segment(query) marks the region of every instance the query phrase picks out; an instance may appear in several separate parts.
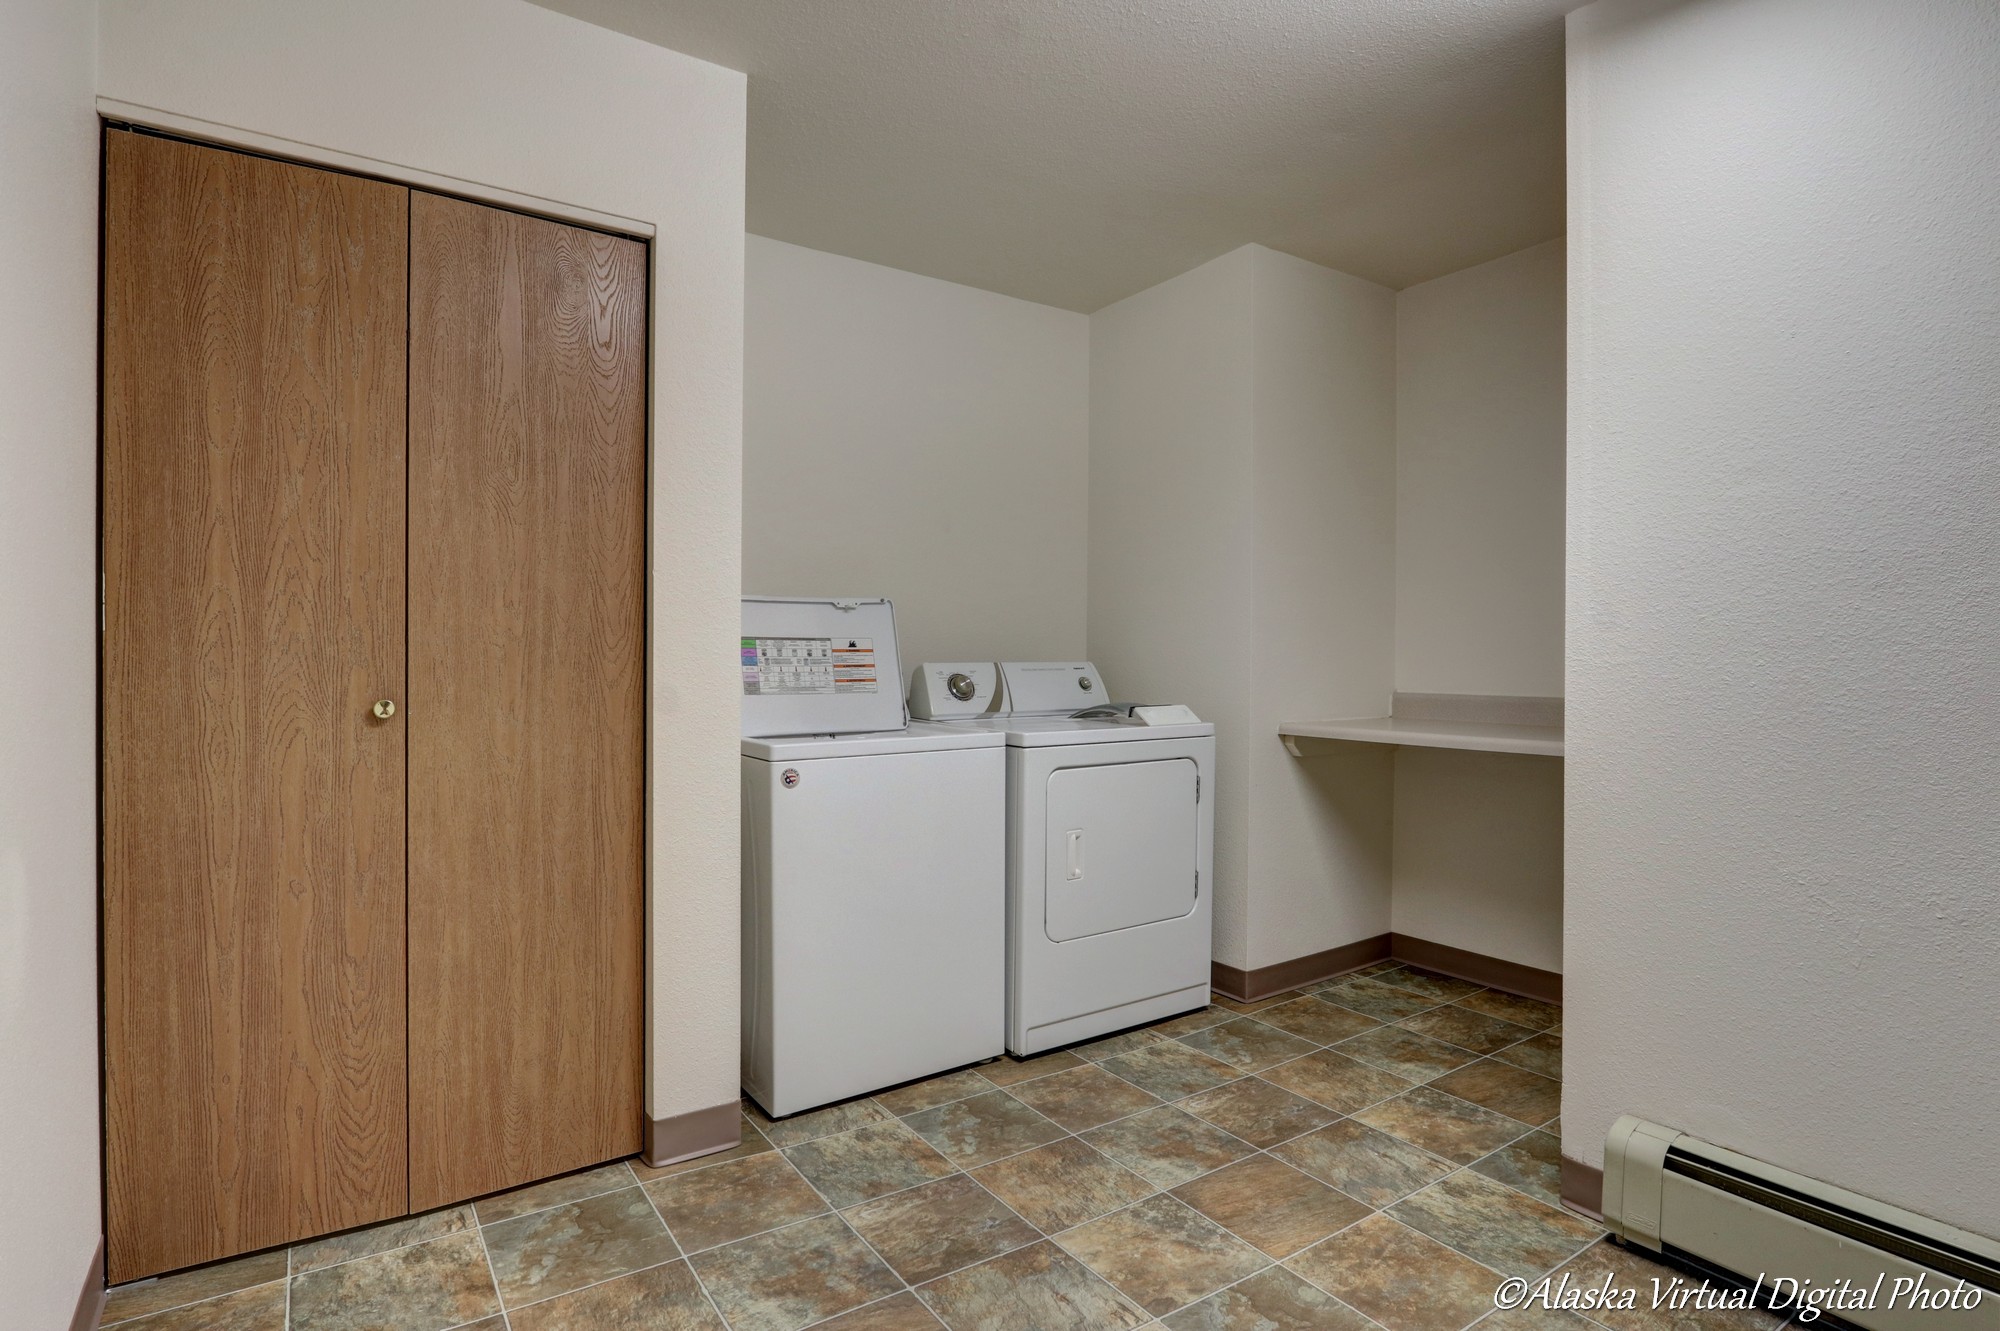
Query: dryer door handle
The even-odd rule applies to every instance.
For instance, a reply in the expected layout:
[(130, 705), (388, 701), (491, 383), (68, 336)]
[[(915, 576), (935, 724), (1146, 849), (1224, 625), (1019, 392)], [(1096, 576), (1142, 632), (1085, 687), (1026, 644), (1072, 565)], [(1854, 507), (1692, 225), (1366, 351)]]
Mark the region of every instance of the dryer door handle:
[(1070, 829), (1066, 835), (1067, 871), (1066, 877), (1069, 882), (1081, 879), (1084, 873), (1084, 856), (1083, 840), (1084, 834), (1082, 829)]

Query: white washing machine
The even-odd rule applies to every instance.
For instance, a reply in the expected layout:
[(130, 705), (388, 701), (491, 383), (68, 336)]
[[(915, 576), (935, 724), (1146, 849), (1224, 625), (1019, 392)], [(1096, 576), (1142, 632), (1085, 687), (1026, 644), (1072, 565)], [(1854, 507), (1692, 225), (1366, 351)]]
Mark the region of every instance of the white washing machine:
[(960, 729), (1004, 735), (1007, 748), (1008, 943), (1007, 1048), (1024, 1056), (1201, 1007), (1208, 1002), (1211, 958), (1214, 728), (1205, 722), (1151, 725), (1073, 715), (1107, 699), (1101, 677), (1089, 663), (925, 663), (912, 675), (911, 710)]
[(999, 733), (935, 725), (905, 725), (892, 608), (886, 600), (744, 599), (742, 637), (742, 1073), (745, 1089), (774, 1118), (993, 1057), (1004, 1049), (1005, 977), (1005, 740)]

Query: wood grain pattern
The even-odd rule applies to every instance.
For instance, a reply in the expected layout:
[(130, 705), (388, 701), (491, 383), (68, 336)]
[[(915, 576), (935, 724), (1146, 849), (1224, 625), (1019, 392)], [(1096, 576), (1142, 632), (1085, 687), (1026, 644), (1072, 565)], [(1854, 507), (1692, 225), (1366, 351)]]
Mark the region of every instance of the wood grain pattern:
[(117, 130), (107, 134), (103, 416), (103, 735), (105, 1127), (109, 1279), (116, 1282), (400, 1214), (406, 1207), (404, 1016), (404, 727), (370, 717), (372, 699), (402, 696), (407, 192), (400, 187)]
[(411, 1203), (419, 1210), (637, 1151), (641, 1119), (646, 254), (641, 243), (417, 191), (412, 197), (410, 488), (410, 1029)]

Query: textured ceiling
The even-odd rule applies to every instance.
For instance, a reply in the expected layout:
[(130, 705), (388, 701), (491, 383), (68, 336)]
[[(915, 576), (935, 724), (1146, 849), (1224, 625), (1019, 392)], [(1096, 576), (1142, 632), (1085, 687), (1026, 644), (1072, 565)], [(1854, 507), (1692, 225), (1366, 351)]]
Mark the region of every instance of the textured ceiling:
[(1086, 312), (1252, 241), (1399, 288), (1557, 236), (1563, 226), (1563, 14), (1575, 0), (541, 0), (553, 8), (749, 74), (748, 229), (757, 234)]

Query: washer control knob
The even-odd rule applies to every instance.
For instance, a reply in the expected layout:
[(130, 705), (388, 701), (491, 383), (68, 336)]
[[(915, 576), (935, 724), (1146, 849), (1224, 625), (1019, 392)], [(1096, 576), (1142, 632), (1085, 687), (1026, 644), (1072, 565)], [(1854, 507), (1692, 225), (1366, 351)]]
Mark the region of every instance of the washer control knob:
[(976, 681), (969, 675), (963, 672), (953, 672), (946, 681), (948, 691), (954, 699), (963, 702), (972, 700), (977, 692)]
[(1094, 681), (1088, 676), (1080, 676), (1078, 682), (1080, 689), (1086, 692), (1094, 690)]

